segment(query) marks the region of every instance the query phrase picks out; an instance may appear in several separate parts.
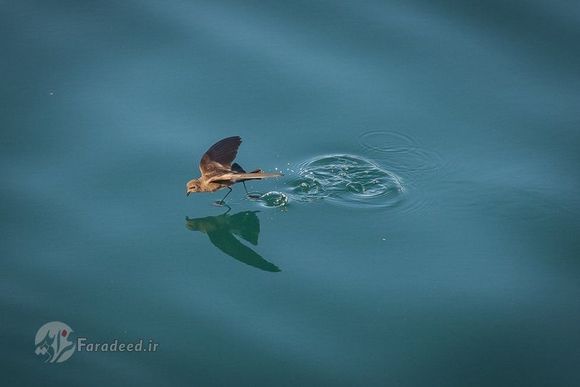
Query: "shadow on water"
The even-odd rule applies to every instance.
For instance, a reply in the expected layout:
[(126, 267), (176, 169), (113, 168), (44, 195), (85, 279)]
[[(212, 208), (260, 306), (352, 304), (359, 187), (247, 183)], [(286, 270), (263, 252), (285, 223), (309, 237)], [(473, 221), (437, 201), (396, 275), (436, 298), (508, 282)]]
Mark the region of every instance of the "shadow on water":
[(240, 242), (239, 237), (255, 246), (258, 244), (258, 239), (260, 231), (260, 223), (256, 213), (260, 211), (244, 211), (229, 216), (229, 209), (224, 214), (216, 216), (211, 216), (200, 218), (192, 218), (186, 217), (186, 226), (189, 230), (201, 232), (207, 234), (212, 244), (220, 250), (235, 259), (250, 266), (269, 272), (277, 272), (281, 271), (277, 266), (266, 260), (252, 249)]

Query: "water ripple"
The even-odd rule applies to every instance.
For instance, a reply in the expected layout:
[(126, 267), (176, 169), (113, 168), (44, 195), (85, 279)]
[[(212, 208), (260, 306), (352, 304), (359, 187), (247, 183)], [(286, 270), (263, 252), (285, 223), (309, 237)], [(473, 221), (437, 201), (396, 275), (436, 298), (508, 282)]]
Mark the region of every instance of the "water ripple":
[(395, 171), (404, 175), (415, 175), (434, 172), (442, 167), (443, 162), (441, 156), (437, 153), (424, 148), (412, 138), (404, 134), (392, 131), (368, 131), (359, 136), (359, 142), (361, 146), (376, 158), (386, 163)]
[(291, 193), (291, 198), (297, 201), (307, 202), (324, 199), (336, 204), (360, 207), (387, 207), (397, 205), (401, 200), (405, 190), (401, 178), (394, 173), (387, 170), (371, 161), (359, 156), (344, 154), (336, 154), (316, 157), (300, 164), (296, 177), (289, 182)]

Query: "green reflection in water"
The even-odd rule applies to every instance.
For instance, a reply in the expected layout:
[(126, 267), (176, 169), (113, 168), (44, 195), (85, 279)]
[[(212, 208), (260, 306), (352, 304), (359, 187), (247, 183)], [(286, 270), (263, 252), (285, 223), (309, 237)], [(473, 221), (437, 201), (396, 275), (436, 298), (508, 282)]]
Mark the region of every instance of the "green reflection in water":
[(260, 223), (256, 213), (260, 211), (245, 211), (237, 213), (233, 215), (228, 215), (229, 209), (224, 214), (216, 216), (211, 216), (199, 218), (192, 218), (186, 217), (186, 226), (189, 230), (202, 232), (207, 234), (212, 244), (223, 252), (237, 260), (250, 266), (269, 272), (277, 272), (281, 271), (277, 266), (266, 260), (253, 250), (241, 242), (236, 236), (241, 238), (255, 246), (258, 244), (258, 239), (260, 231)]

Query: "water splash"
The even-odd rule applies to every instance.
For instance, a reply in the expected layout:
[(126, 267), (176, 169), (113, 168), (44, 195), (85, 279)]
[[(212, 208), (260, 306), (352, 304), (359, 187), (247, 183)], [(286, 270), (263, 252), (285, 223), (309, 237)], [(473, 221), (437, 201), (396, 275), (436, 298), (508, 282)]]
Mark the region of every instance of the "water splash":
[(263, 206), (272, 208), (283, 207), (289, 203), (289, 199), (287, 195), (283, 193), (276, 191), (271, 191), (264, 194), (259, 195), (254, 199), (257, 201)]
[(369, 160), (359, 156), (343, 154), (316, 157), (303, 163), (299, 167), (296, 177), (289, 182), (291, 189), (291, 198), (297, 201), (307, 202), (317, 200), (324, 199), (336, 204), (360, 207), (383, 207), (394, 206), (401, 200), (405, 190), (400, 177)]

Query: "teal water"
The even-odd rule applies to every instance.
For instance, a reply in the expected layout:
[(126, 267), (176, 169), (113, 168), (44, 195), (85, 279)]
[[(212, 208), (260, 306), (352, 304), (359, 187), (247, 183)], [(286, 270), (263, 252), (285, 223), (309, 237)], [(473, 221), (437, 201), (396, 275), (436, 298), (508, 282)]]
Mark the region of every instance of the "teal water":
[[(580, 386), (580, 178), (580, 51), (580, 8), (576, 2), (523, 1), (470, 3), (445, 1), (346, 2), (168, 1), (52, 1), (0, 0), (0, 91), (1, 163), (0, 328), (2, 385), (41, 385), (358, 386)], [(216, 141), (233, 134), (244, 138), (237, 160), (244, 168), (283, 172), (285, 177), (247, 184), (258, 199), (246, 199), (241, 185), (227, 198), (230, 209), (213, 205), (225, 192), (184, 196), (185, 181), (197, 176), (197, 163), (203, 152)], [(152, 353), (75, 353), (63, 364), (46, 364), (35, 353), (35, 332), (49, 321), (65, 321), (77, 334), (94, 342), (154, 340), (160, 348)]]

